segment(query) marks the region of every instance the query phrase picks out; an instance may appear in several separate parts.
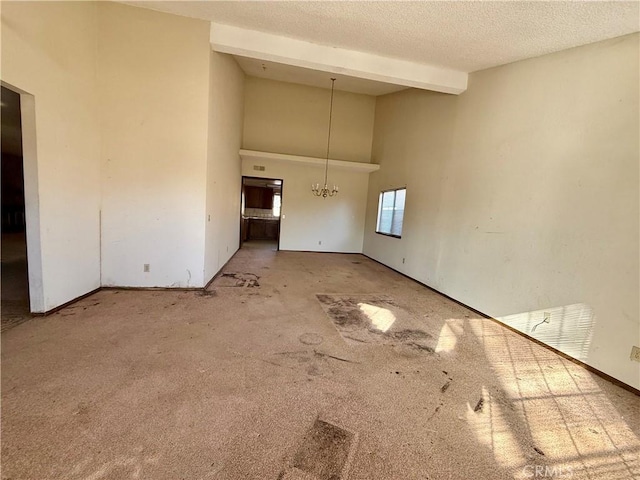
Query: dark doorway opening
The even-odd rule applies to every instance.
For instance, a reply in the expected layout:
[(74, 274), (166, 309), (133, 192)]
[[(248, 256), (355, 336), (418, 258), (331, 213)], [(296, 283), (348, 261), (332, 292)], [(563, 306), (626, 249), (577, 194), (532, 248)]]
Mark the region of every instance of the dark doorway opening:
[(248, 177), (242, 176), (240, 232), (240, 248), (253, 248), (279, 250), (280, 246), (280, 238), (283, 180), (270, 178)]
[(31, 317), (29, 306), (29, 293), (27, 259), (24, 179), (20, 94), (2, 86), (1, 91), (1, 226), (1, 330), (5, 330)]

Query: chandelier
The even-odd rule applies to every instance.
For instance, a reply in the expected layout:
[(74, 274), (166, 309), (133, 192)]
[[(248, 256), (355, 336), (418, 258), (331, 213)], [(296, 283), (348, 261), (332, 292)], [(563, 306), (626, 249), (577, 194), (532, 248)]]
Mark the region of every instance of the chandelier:
[(332, 114), (334, 90), (334, 85), (336, 78), (331, 78), (332, 83), (331, 90), (331, 94), (329, 118), (329, 123), (326, 158), (325, 167), (324, 184), (321, 189), (320, 184), (312, 184), (312, 193), (316, 196), (325, 198), (329, 196), (335, 196), (338, 192), (338, 187), (334, 184), (332, 189), (330, 190), (327, 184), (328, 167), (331, 132)]

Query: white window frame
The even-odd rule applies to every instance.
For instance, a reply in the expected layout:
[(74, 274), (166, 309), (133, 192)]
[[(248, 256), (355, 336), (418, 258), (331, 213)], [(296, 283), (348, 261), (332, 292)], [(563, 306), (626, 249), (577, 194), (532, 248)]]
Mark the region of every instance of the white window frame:
[[(376, 233), (382, 235), (389, 236), (395, 238), (402, 238), (402, 234), (404, 219), (404, 205), (402, 210), (403, 214), (402, 224), (400, 227), (400, 234), (391, 233), (391, 228), (393, 225), (395, 213), (397, 211), (396, 206), (397, 191), (405, 191), (405, 206), (406, 204), (406, 187), (398, 187), (400, 188), (395, 188), (381, 191), (379, 195), (379, 200), (377, 216), (376, 229)], [(382, 231), (380, 225), (383, 209), (382, 207), (384, 195), (389, 193), (394, 192), (394, 201), (392, 209), (392, 218), (390, 224), (390, 231)]]

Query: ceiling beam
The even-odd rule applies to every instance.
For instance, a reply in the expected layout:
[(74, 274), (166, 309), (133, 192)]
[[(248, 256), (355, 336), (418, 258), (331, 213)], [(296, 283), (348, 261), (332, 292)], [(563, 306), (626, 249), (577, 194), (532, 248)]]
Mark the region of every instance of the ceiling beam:
[(468, 74), (464, 72), (347, 49), (327, 46), (277, 35), (211, 22), (210, 42), (214, 51), (247, 57), (310, 69), (410, 87), (452, 94), (459, 94), (465, 91), (467, 87)]
[[(240, 149), (239, 154), (242, 160), (263, 162), (272, 160), (277, 161), (308, 165), (324, 168), (327, 162), (326, 158), (311, 157), (259, 151)], [(328, 159), (328, 165), (339, 170), (346, 170), (364, 173), (371, 173), (380, 169), (380, 165), (371, 163), (347, 161), (342, 160)]]

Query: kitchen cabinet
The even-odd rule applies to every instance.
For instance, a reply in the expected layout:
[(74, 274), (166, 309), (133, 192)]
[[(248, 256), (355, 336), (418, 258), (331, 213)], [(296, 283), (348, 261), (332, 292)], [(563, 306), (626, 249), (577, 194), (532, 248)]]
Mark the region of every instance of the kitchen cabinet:
[(265, 187), (245, 186), (245, 208), (272, 209), (273, 207), (273, 190)]
[(245, 218), (242, 218), (241, 227), (241, 241), (244, 242), (248, 240), (249, 238), (249, 233), (248, 229), (249, 219)]
[(264, 220), (256, 219), (250, 219), (249, 222), (249, 236), (248, 234), (250, 240), (258, 240), (265, 239), (266, 229), (266, 225)]
[(275, 219), (266, 219), (252, 218), (248, 220), (248, 240), (275, 240), (278, 238), (279, 220)]
[(265, 231), (265, 235), (267, 239), (274, 240), (278, 238), (279, 221), (275, 220), (271, 220), (266, 222)]

